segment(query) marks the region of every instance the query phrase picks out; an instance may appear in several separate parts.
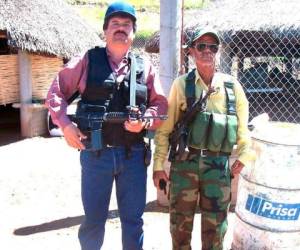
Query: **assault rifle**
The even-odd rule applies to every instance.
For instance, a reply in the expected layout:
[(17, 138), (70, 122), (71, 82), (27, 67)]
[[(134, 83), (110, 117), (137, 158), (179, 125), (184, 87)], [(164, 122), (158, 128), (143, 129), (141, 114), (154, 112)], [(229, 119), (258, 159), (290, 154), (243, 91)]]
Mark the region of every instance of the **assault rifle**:
[(83, 104), (81, 103), (75, 115), (70, 116), (70, 119), (77, 124), (80, 130), (90, 133), (90, 138), (82, 142), (85, 144), (87, 150), (94, 151), (98, 151), (103, 148), (102, 133), (102, 127), (103, 123), (121, 124), (128, 120), (131, 121), (139, 120), (146, 121), (154, 119), (164, 120), (168, 119), (166, 115), (162, 115), (154, 116), (144, 114), (145, 110), (145, 107), (141, 107), (140, 109), (136, 109), (135, 107), (127, 106), (128, 112), (106, 112), (107, 109), (106, 106), (98, 105)]
[(203, 96), (201, 96), (199, 100), (192, 105), (190, 109), (186, 111), (182, 117), (175, 125), (173, 130), (169, 136), (169, 154), (168, 161), (172, 162), (175, 161), (183, 161), (184, 159), (184, 155), (187, 144), (188, 129), (188, 125), (194, 120), (197, 114), (197, 113), (202, 112), (206, 109), (206, 101), (210, 94), (214, 92), (214, 88), (209, 88), (208, 92)]

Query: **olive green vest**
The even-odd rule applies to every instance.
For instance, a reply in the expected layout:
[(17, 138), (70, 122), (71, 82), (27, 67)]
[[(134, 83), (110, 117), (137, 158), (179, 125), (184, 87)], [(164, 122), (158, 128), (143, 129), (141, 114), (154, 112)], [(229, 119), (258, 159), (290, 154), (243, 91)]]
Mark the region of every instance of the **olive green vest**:
[[(236, 102), (233, 87), (234, 84), (231, 82), (224, 82), (224, 85), (226, 94), (227, 110), (227, 114), (222, 114), (210, 112), (205, 111), (198, 114), (193, 122), (189, 127), (187, 145), (193, 148), (200, 149), (207, 149), (213, 152), (218, 152), (231, 153), (233, 147), (236, 143), (237, 139), (237, 125), (236, 106)], [(187, 108), (189, 109), (195, 100), (195, 72), (193, 69), (188, 75), (186, 79), (186, 83), (185, 92), (187, 99)]]

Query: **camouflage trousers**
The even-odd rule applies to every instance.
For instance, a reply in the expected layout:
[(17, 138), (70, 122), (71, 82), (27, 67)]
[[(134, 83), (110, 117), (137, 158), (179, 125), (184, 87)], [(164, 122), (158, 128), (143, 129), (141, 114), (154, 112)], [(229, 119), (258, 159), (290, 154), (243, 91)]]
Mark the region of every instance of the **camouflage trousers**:
[(201, 212), (201, 228), (202, 250), (221, 250), (223, 247), (223, 241), (227, 228), (227, 214), (231, 197), (230, 186), (231, 182), (227, 156), (221, 156), (217, 157), (196, 157), (191, 160), (180, 163), (173, 163), (171, 167), (170, 178), (170, 228), (172, 239), (173, 250), (186, 250), (191, 249), (191, 235), (193, 227), (193, 220), (198, 204)]

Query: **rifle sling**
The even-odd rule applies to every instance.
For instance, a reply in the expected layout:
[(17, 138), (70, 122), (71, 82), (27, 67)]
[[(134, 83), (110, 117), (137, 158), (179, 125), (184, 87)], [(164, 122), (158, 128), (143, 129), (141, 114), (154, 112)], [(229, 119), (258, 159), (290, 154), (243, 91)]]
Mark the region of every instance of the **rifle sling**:
[(188, 73), (186, 80), (185, 93), (187, 101), (187, 110), (191, 110), (190, 109), (195, 101), (196, 97), (195, 99), (195, 69), (192, 70), (192, 71)]
[(224, 82), (225, 89), (227, 101), (227, 114), (230, 115), (236, 115), (236, 104), (235, 95), (233, 89), (233, 85), (235, 85), (231, 82)]
[(135, 107), (136, 105), (136, 62), (135, 55), (131, 53), (130, 54), (131, 65), (130, 70), (130, 106)]
[(80, 94), (78, 90), (67, 100), (67, 104), (70, 105)]

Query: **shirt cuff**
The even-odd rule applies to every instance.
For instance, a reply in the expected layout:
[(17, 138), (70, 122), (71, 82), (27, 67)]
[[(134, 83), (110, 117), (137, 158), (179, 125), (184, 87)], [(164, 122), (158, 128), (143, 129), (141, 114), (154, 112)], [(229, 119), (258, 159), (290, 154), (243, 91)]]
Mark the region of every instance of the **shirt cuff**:
[(63, 131), (65, 127), (69, 125), (70, 123), (71, 125), (71, 120), (69, 119), (67, 115), (63, 115), (57, 120), (53, 122), (58, 125), (62, 130)]
[(245, 155), (240, 155), (238, 158), (239, 161), (245, 165), (243, 166), (250, 166), (253, 161), (254, 161), (256, 157), (254, 155), (250, 154), (243, 154)]
[(153, 166), (153, 171), (163, 171), (164, 169), (163, 162), (158, 161), (154, 161)]

